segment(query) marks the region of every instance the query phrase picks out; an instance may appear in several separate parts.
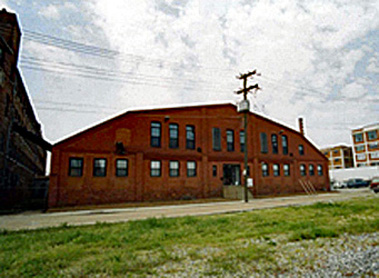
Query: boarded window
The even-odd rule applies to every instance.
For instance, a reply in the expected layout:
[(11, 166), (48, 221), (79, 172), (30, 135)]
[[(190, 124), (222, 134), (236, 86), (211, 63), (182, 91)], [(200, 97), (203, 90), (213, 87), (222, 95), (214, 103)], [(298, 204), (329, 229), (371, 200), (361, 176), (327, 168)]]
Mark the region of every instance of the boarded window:
[(218, 151), (222, 150), (221, 149), (221, 138), (220, 129), (218, 128), (213, 128), (212, 130), (212, 134), (213, 150)]
[(301, 164), (300, 167), (300, 172), (301, 176), (306, 176), (306, 166), (303, 164)]
[(264, 132), (260, 133), (260, 137), (261, 151), (263, 153), (268, 153), (268, 146), (267, 137), (266, 133), (262, 133)]
[(227, 138), (227, 151), (234, 151), (234, 131), (232, 130), (227, 130), (227, 134), (226, 132)]
[(245, 151), (245, 133), (244, 131), (240, 131), (240, 151), (243, 152)]

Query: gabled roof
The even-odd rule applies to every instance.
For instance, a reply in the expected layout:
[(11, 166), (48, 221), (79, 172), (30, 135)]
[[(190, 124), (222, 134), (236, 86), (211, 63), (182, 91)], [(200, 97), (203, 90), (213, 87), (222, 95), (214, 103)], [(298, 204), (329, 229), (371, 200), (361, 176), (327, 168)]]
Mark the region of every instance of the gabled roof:
[[(226, 107), (231, 107), (236, 109), (236, 105), (230, 102), (223, 102), (219, 103), (201, 103), (181, 105), (170, 106), (164, 107), (151, 107), (142, 109), (138, 108), (136, 109), (132, 109), (110, 118), (78, 132), (55, 143), (54, 146), (60, 145), (81, 135), (116, 121), (121, 118), (125, 117), (126, 115), (133, 114), (143, 113), (158, 112), (162, 112), (176, 110), (184, 109), (201, 108)], [(319, 149), (315, 147), (313, 143), (298, 131), (282, 124), (272, 119), (263, 116), (256, 113), (250, 112), (250, 114), (257, 118), (274, 124), (279, 127), (292, 132), (296, 133), (309, 143), (312, 148), (324, 157), (324, 156)]]
[(223, 103), (215, 103), (209, 104), (199, 103), (188, 105), (189, 104), (183, 105), (179, 105), (163, 107), (157, 107), (137, 108), (128, 110), (122, 113), (99, 122), (89, 127), (85, 128), (80, 131), (69, 136), (53, 144), (55, 146), (59, 145), (77, 137), (85, 133), (93, 130), (116, 121), (121, 118), (125, 117), (126, 115), (133, 114), (141, 113), (160, 112), (183, 109), (199, 108), (208, 107), (220, 107), (224, 106), (237, 107), (233, 103), (229, 102), (225, 102)]

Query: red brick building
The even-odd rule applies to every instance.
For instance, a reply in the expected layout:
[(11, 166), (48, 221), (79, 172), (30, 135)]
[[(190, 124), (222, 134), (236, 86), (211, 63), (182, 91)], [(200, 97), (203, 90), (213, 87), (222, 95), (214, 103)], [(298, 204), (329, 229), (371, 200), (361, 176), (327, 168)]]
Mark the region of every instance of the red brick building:
[(36, 116), (30, 100), (30, 98), (18, 67), (18, 61), (20, 50), (21, 31), (16, 14), (10, 13), (3, 9), (0, 12), (0, 210), (32, 207), (37, 194), (33, 183), (37, 177), (45, 176), (46, 164), (46, 148), (43, 146), (49, 144), (43, 140), (41, 126)]
[[(92, 204), (197, 198), (222, 197), (223, 185), (240, 185), (243, 166), (243, 151), (245, 144), (242, 116), (233, 104), (216, 104), (211, 105), (130, 111), (72, 136), (54, 145), (52, 153), (49, 196), (49, 207), (70, 206)], [(323, 154), (306, 139), (302, 133), (250, 112), (248, 119), (248, 157), (249, 173), (254, 185), (250, 189), (253, 196), (274, 195), (303, 192), (302, 181), (311, 182), (317, 190), (329, 190), (328, 161)]]

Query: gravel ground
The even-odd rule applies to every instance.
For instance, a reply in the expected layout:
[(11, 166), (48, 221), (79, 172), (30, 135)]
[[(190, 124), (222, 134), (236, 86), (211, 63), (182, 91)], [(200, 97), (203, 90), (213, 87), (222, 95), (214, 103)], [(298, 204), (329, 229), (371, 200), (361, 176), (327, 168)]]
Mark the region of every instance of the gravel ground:
[[(295, 242), (289, 242), (283, 239), (270, 239), (248, 240), (241, 242), (239, 247), (233, 247), (233, 252), (228, 253), (228, 249), (206, 247), (198, 250), (177, 248), (171, 252), (172, 261), (155, 269), (151, 277), (379, 277), (379, 233), (358, 235), (342, 235), (337, 238), (318, 238), (314, 240), (306, 240)], [(254, 249), (259, 250), (263, 255), (245, 257), (238, 255)]]

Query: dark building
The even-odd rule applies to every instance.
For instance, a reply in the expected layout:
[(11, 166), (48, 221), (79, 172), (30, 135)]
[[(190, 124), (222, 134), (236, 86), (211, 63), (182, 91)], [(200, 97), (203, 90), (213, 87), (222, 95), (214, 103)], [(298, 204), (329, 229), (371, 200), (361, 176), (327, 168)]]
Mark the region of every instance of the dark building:
[(41, 126), (37, 120), (17, 65), (19, 54), (21, 33), (16, 15), (4, 9), (0, 11), (0, 124), (0, 209), (5, 209), (23, 207), (28, 206), (30, 199), (33, 194), (33, 189), (32, 185), (35, 178), (45, 175), (46, 159), (46, 153), (44, 145), (49, 146), (42, 138)]
[(247, 141), (243, 128), (243, 117), (232, 103), (171, 108), (131, 111), (104, 122), (59, 142), (53, 146), (51, 166), (49, 196), (49, 207), (57, 207), (108, 203), (219, 197), (223, 197), (223, 187), (241, 185), (244, 156), (244, 148), (248, 146), (248, 173), (254, 185), (248, 189), (253, 196), (277, 195), (298, 193), (306, 191), (305, 186), (312, 186), (318, 191), (329, 190), (328, 161), (324, 155), (305, 138), (304, 134), (268, 119), (253, 113), (248, 113)]

